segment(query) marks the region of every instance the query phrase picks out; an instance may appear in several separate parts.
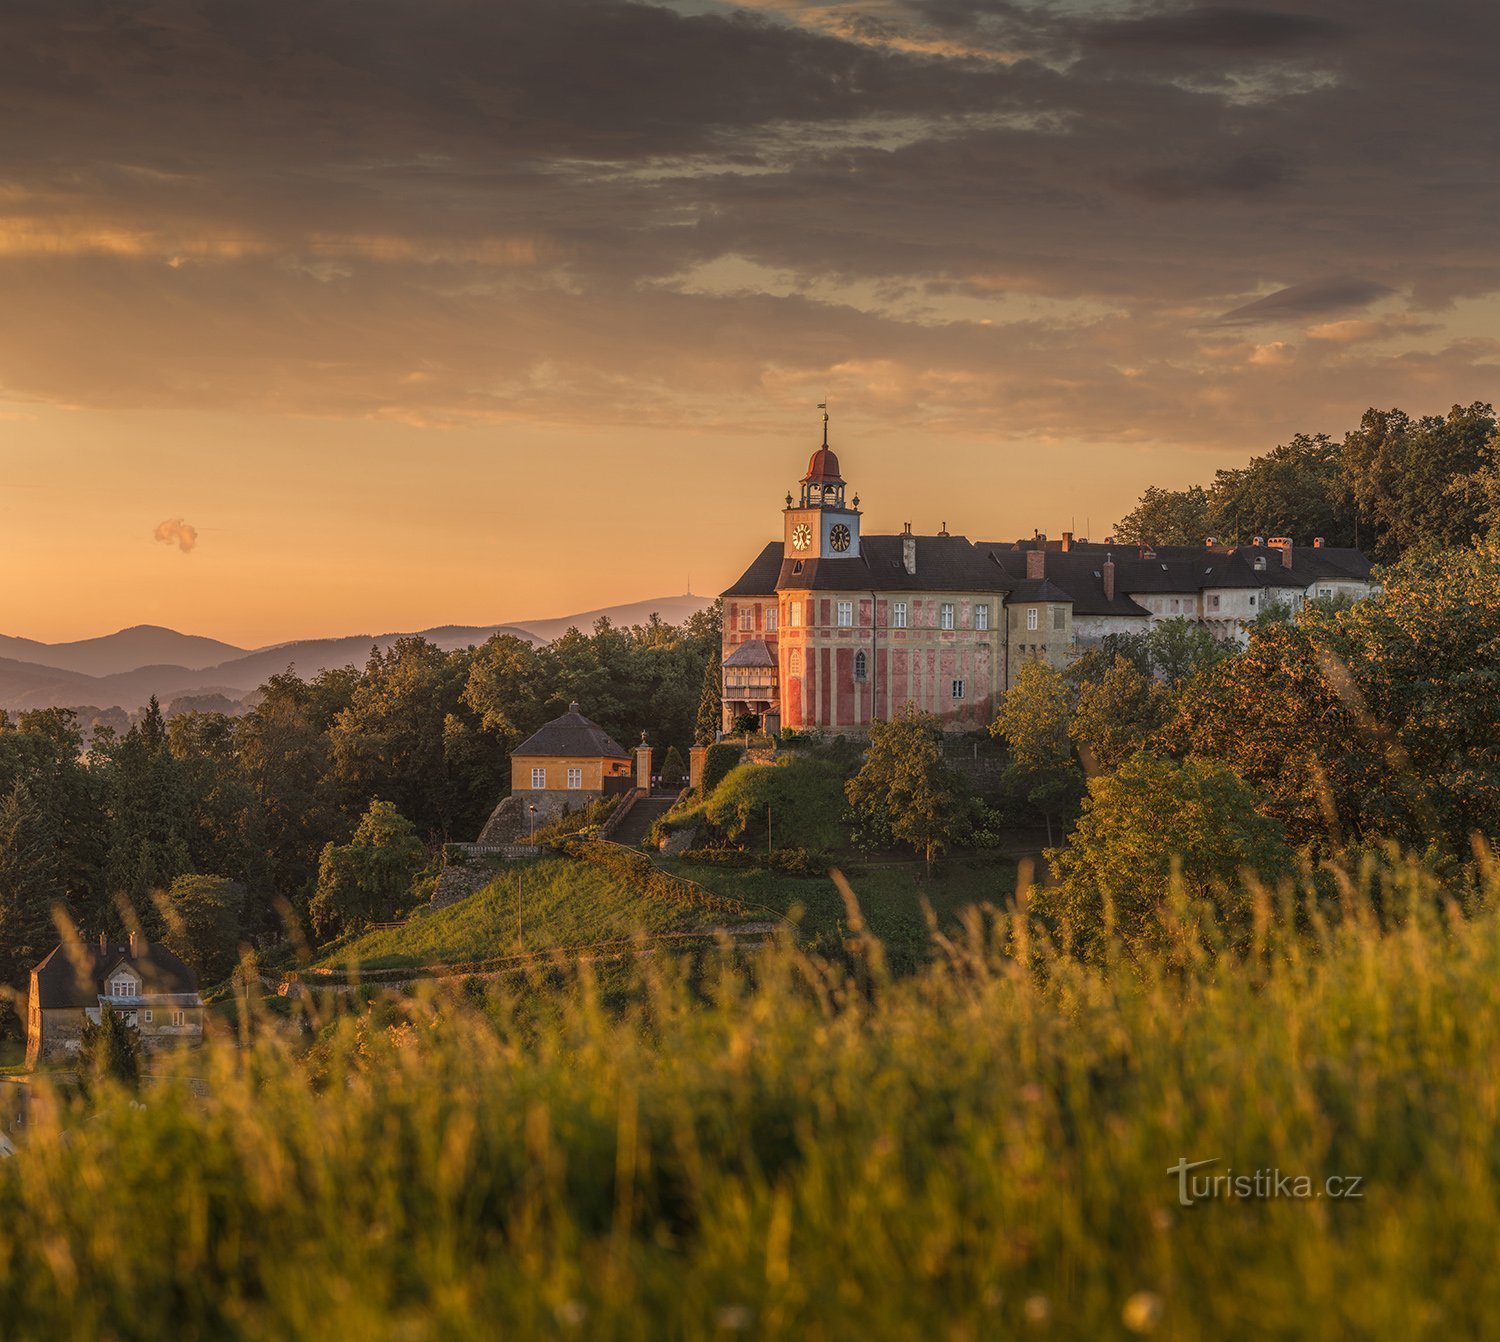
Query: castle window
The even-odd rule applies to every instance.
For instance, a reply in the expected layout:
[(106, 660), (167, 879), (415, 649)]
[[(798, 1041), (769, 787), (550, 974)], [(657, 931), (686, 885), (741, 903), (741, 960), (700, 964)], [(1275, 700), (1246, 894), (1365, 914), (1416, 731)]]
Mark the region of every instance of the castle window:
[(990, 609), (987, 603), (974, 606), (974, 626), (976, 630), (988, 630)]
[(854, 679), (861, 682), (867, 680), (867, 660), (866, 653), (861, 650), (856, 653), (854, 661)]
[(750, 632), (753, 628), (753, 617), (750, 609), (746, 608), (740, 611), (739, 618), (739, 625), (741, 632)]
[(544, 767), (533, 767), (531, 771), (531, 787), (534, 789), (545, 789), (546, 785), (546, 771)]
[(945, 630), (952, 630), (955, 626), (955, 609), (953, 603), (942, 603), (940, 607), (940, 627)]
[(1033, 606), (1027, 609), (1027, 614), (1026, 627), (1028, 631), (1036, 631), (1039, 627), (1039, 612), (1038, 608)]
[(789, 603), (789, 626), (795, 628), (800, 627), (802, 622), (802, 611), (800, 602), (794, 600)]
[(577, 790), (582, 788), (583, 784), (583, 772), (581, 768), (569, 768), (567, 771), (567, 787), (572, 790)]
[(1052, 627), (1054, 631), (1064, 631), (1066, 626), (1066, 611), (1060, 606), (1053, 608), (1052, 615)]
[(965, 697), (965, 681), (961, 679), (952, 681), (951, 690), (952, 699), (956, 701), (962, 701)]
[(800, 675), (801, 671), (801, 659), (800, 650), (796, 649), (791, 649), (788, 655), (788, 675)]
[(772, 632), (776, 630), (778, 626), (778, 613), (776, 607), (772, 606), (766, 608), (765, 615), (765, 628), (766, 632)]
[(1217, 594), (1210, 594), (1207, 599), (1209, 609), (1216, 611), (1220, 609), (1220, 596)]
[(852, 627), (853, 621), (853, 604), (849, 601), (837, 601), (836, 619), (838, 627)]
[(172, 1012), (172, 1024), (179, 1027), (186, 1025), (186, 1011), (176, 1010)]
[(893, 602), (891, 622), (893, 628), (903, 629), (908, 627), (908, 607), (906, 602)]

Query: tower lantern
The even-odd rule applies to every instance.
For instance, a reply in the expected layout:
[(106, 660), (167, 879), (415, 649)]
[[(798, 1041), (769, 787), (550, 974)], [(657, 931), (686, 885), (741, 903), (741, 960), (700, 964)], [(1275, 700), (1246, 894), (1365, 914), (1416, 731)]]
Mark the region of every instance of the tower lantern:
[(859, 558), (859, 520), (858, 499), (851, 508), (845, 504), (846, 483), (842, 476), (838, 457), (829, 446), (828, 435), (829, 414), (823, 404), (823, 437), (821, 446), (812, 454), (807, 473), (802, 479), (800, 499), (794, 504), (789, 496), (786, 510), (785, 555), (792, 560)]

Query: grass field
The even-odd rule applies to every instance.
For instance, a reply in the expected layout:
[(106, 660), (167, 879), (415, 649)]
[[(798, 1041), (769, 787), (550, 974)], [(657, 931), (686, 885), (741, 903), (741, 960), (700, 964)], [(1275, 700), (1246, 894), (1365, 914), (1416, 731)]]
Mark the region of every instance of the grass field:
[[(342, 946), (319, 963), (330, 965), (357, 965), (370, 969), (471, 962), (510, 954), (518, 950), (584, 945), (606, 939), (629, 936), (638, 930), (654, 934), (723, 923), (723, 915), (643, 897), (595, 867), (559, 857), (508, 865), (489, 887), (442, 910), (421, 913), (399, 928), (374, 930)], [(517, 940), (518, 889), (523, 935)]]
[[(0, 1164), (0, 1318), (6, 1339), (387, 1339), (791, 1337), (816, 1339), (1163, 1338), (1177, 1340), (1484, 1337), (1500, 1314), (1492, 1247), (1500, 1227), (1500, 922), (1492, 911), (1463, 918), (1414, 876), (1384, 897), (1384, 925), (1361, 899), (1298, 921), (1262, 903), (1253, 947), (1240, 959), (1185, 931), (1163, 957), (1084, 965), (1049, 947), (1022, 916), (970, 929), (919, 972), (892, 979), (872, 942), (851, 963), (811, 958), (785, 942), (752, 958), (642, 957), (624, 1009), (605, 1009), (586, 965), (477, 1002), (455, 984), (326, 1021), (310, 1054), (269, 1030), (244, 1049), (222, 1042), (179, 1061), (207, 1087), (152, 1086), (137, 1107), (103, 1086), (86, 1099), (40, 1096), (18, 1157)], [(1287, 1192), (1212, 1190), (1208, 1177), (1286, 1175)], [(1202, 1188), (1168, 1171), (1198, 1160)]]
[[(1015, 895), (1016, 866), (1007, 859), (986, 857), (942, 862), (930, 878), (922, 863), (865, 867), (852, 863), (847, 872), (869, 931), (883, 942), (893, 967), (910, 970), (932, 950), (927, 907), (941, 932), (955, 930), (964, 911), (976, 904), (1007, 908)], [(849, 925), (843, 898), (830, 878), (790, 876), (768, 871), (694, 864), (672, 859), (659, 859), (660, 865), (752, 906), (794, 917), (804, 938), (843, 937)]]

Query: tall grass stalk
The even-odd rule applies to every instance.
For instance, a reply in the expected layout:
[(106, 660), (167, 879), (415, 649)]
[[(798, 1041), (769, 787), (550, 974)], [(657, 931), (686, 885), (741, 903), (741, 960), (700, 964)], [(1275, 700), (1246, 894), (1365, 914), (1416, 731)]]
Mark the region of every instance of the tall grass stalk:
[[(811, 958), (787, 940), (753, 958), (638, 956), (621, 982), (601, 984), (588, 965), (550, 967), (481, 997), (452, 986), (324, 1016), (308, 1005), (313, 1044), (245, 1003), (245, 1035), (168, 1061), (139, 1098), (95, 1086), (87, 1098), (42, 1085), (19, 1155), (0, 1164), (0, 1332), (7, 1338), (694, 1338), (742, 1335), (859, 1339), (1160, 1336), (1174, 1339), (1485, 1336), (1500, 1314), (1492, 1248), (1500, 1231), (1500, 927), (1493, 870), (1465, 914), (1413, 864), (1381, 879), (1354, 874), (1330, 911), (1258, 891), (1252, 942), (1227, 951), (1202, 917), (1183, 917), (1166, 951), (1080, 961), (1022, 913), (975, 909), (920, 973), (892, 978), (857, 919), (847, 958)], [(1204, 1173), (1276, 1168), (1288, 1175), (1360, 1177), (1360, 1199), (1214, 1198), (1183, 1207), (1171, 1165), (1213, 1159)]]

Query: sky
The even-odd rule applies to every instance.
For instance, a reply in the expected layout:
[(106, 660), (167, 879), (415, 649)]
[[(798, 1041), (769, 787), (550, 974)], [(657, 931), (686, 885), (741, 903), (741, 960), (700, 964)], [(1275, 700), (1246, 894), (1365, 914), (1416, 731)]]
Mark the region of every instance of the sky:
[(1199, 483), (1300, 431), (1342, 434), (1370, 404), (1428, 414), (1495, 396), (1500, 360), (1500, 8), (1474, 0), (1341, 0), (1273, 6), (920, 0), (628, 3), (623, 0), (174, 0), (6, 0), (0, 32), (0, 632), (58, 641), (153, 622), (250, 646), (293, 638), (535, 618), (666, 593), (719, 591), (780, 528), (779, 507), (818, 443), (821, 401), (868, 531), (947, 529), (979, 538), (1109, 530), (1145, 486)]

